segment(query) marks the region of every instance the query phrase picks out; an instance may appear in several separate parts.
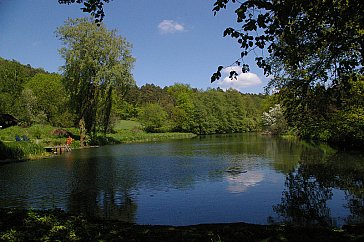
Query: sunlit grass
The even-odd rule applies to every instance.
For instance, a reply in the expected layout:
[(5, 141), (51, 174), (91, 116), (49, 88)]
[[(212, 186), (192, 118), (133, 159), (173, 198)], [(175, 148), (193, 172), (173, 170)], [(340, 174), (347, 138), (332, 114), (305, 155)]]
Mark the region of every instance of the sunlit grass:
[(114, 126), (113, 128), (116, 132), (124, 130), (142, 130), (142, 126), (139, 122), (135, 121), (127, 120), (119, 120)]
[(136, 132), (125, 131), (123, 132), (119, 132), (115, 134), (111, 134), (107, 135), (107, 137), (111, 137), (116, 140), (120, 141), (121, 143), (140, 142), (146, 142), (159, 141), (173, 139), (178, 139), (191, 138), (196, 136), (195, 134), (187, 133), (156, 133)]
[(195, 137), (197, 135), (190, 133), (172, 133), (174, 132), (166, 133), (148, 133), (142, 130), (142, 126), (139, 122), (135, 121), (125, 120), (120, 120), (115, 124), (114, 129), (115, 133), (107, 134), (106, 137), (108, 137), (112, 140), (117, 141), (116, 143), (121, 143), (144, 142), (149, 142), (166, 140), (173, 139), (182, 139)]

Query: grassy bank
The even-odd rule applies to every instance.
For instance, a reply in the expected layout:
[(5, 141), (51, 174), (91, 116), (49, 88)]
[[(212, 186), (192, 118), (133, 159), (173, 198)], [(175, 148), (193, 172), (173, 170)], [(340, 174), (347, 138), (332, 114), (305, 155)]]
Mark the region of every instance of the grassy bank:
[[(75, 139), (70, 148), (79, 148), (79, 137), (77, 128), (70, 128), (62, 129), (48, 125), (33, 125), (33, 126), (26, 128), (15, 126), (0, 130), (0, 160), (21, 160), (34, 159), (51, 155), (45, 152), (44, 147), (50, 147), (58, 145), (64, 145), (66, 141), (67, 136), (70, 135)], [(91, 145), (99, 145), (114, 144), (138, 142), (146, 142), (159, 141), (173, 139), (181, 139), (194, 137), (196, 135), (189, 133), (146, 133), (138, 122), (121, 120), (116, 125), (113, 132), (105, 136), (101, 134), (89, 139), (88, 144)], [(23, 141), (16, 141), (16, 137), (18, 137)]]
[(321, 227), (313, 227), (309, 228), (284, 225), (257, 225), (242, 223), (218, 224), (207, 224), (176, 227), (178, 226), (160, 226), (138, 225), (121, 222), (88, 218), (81, 215), (72, 215), (60, 210), (51, 210), (43, 211), (0, 209), (0, 241), (171, 241), (175, 242), (180, 241), (362, 241), (364, 238), (364, 230), (363, 226), (347, 226), (342, 229), (327, 228)]
[(176, 139), (182, 139), (195, 137), (197, 135), (190, 133), (148, 133), (144, 131), (140, 123), (134, 121), (130, 121), (122, 120), (117, 123), (114, 128), (114, 132), (106, 135), (107, 136), (99, 136), (95, 137), (91, 142), (92, 145), (100, 145), (111, 144), (124, 143), (147, 142), (151, 142), (167, 140)]

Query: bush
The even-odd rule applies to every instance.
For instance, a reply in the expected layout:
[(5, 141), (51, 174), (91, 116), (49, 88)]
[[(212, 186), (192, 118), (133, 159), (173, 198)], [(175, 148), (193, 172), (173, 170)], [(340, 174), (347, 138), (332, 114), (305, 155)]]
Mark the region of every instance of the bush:
[(167, 120), (168, 115), (167, 113), (159, 104), (155, 103), (151, 103), (144, 106), (140, 115), (139, 118), (144, 128), (147, 132), (168, 132), (169, 130), (165, 124)]

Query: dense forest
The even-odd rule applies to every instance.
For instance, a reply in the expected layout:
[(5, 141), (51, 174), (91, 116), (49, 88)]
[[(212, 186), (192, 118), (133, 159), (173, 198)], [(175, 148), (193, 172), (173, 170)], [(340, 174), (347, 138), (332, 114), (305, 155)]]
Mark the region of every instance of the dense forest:
[[(240, 132), (257, 131), (262, 129), (262, 113), (269, 108), (268, 100), (265, 94), (244, 94), (232, 89), (227, 90), (215, 89), (200, 90), (185, 84), (175, 84), (164, 88), (151, 84), (146, 84), (140, 87), (133, 84), (124, 87), (122, 92), (115, 93), (112, 97), (111, 121), (107, 131), (112, 132), (112, 124), (121, 119), (126, 120), (139, 120), (148, 132), (191, 132), (197, 134), (233, 133)], [(29, 126), (36, 124), (48, 124), (58, 127), (77, 127), (78, 123), (76, 114), (71, 105), (70, 95), (65, 86), (65, 80), (61, 75), (54, 73), (49, 73), (41, 69), (36, 69), (28, 65), (23, 65), (14, 60), (10, 61), (0, 58), (0, 113), (10, 114), (17, 118), (22, 126)]]

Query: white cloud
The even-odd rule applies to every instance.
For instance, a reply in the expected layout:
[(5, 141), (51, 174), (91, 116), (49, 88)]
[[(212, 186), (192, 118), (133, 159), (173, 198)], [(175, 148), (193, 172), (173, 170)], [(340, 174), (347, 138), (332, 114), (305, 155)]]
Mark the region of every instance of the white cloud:
[[(243, 88), (248, 87), (257, 86), (263, 83), (262, 82), (262, 81), (257, 74), (250, 72), (246, 73), (242, 73), (241, 68), (242, 67), (234, 66), (233, 67), (229, 67), (222, 70), (222, 74), (224, 74), (227, 76), (222, 79), (221, 79), (216, 83), (223, 89), (227, 89), (231, 88), (236, 89), (240, 91), (242, 91)], [(231, 71), (235, 71), (239, 75), (235, 78), (229, 78), (229, 74)]]
[(160, 33), (164, 34), (180, 32), (183, 32), (185, 29), (184, 25), (183, 25), (172, 20), (163, 20), (163, 21), (159, 23), (158, 28), (160, 32)]

